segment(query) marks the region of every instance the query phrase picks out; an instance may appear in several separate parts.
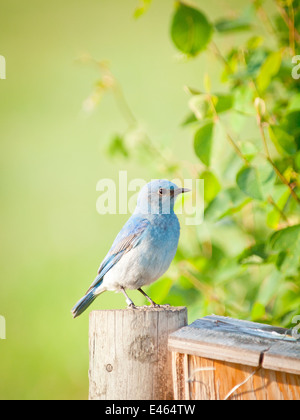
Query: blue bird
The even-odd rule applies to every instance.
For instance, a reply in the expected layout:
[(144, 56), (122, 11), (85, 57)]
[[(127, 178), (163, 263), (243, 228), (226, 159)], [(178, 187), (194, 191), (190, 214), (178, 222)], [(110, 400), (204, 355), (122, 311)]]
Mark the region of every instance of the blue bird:
[(180, 232), (180, 225), (174, 210), (175, 200), (180, 194), (191, 190), (185, 188), (181, 188), (167, 180), (156, 180), (149, 183), (142, 188), (139, 194), (136, 208), (134, 212), (117, 236), (111, 248), (101, 264), (95, 279), (83, 298), (76, 304), (72, 310), (73, 317), (75, 318), (82, 314), (99, 295), (106, 291), (122, 292), (125, 296), (128, 307), (136, 308), (133, 302), (126, 293), (126, 289), (140, 291), (154, 307), (159, 307), (140, 287), (151, 284), (165, 273), (169, 267), (176, 253)]

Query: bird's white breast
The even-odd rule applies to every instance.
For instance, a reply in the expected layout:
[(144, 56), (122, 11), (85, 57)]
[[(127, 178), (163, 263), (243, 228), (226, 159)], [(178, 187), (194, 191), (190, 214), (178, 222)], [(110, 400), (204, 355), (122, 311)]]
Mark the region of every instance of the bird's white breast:
[(178, 232), (170, 226), (166, 225), (165, 231), (161, 225), (159, 228), (154, 227), (154, 231), (157, 228), (157, 232), (150, 231), (136, 247), (123, 255), (116, 265), (112, 267), (104, 277), (103, 286), (106, 290), (120, 290), (120, 286), (126, 289), (137, 289), (145, 285), (151, 284), (165, 273), (169, 267), (175, 255), (177, 248), (179, 236), (179, 230)]

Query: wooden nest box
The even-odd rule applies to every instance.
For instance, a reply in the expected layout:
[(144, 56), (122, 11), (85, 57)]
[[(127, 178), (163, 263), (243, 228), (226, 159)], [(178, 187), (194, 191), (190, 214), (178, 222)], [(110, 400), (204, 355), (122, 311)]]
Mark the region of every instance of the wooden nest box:
[(192, 400), (215, 400), (230, 399), (253, 400), (300, 400), (300, 341), (288, 334), (288, 330), (251, 322), (216, 316), (207, 316), (192, 323), (174, 332), (169, 336), (168, 345), (169, 349), (172, 353), (172, 360), (174, 395), (175, 399)]

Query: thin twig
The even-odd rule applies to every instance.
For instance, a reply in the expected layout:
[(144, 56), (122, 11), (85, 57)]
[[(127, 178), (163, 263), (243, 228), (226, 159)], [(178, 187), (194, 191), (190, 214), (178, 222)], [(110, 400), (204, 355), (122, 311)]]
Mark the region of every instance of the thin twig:
[(232, 145), (237, 154), (244, 162), (246, 166), (250, 166), (250, 162), (248, 160), (243, 154), (235, 142), (232, 138), (228, 133), (226, 133), (226, 137), (231, 145)]
[(296, 200), (299, 205), (300, 203), (300, 198), (299, 198), (294, 190), (294, 187), (292, 186), (281, 172), (272, 159), (270, 155), (264, 130), (260, 114), (257, 111), (257, 121), (263, 142), (264, 147), (266, 156), (266, 158), (268, 161), (272, 166), (275, 172), (280, 179), (282, 183), (286, 185), (289, 189), (293, 198)]
[(239, 388), (250, 380), (261, 368), (261, 366), (260, 366), (254, 370), (244, 381), (238, 384), (225, 396), (224, 400), (228, 400), (231, 395)]
[(201, 367), (203, 368), (198, 368), (194, 370), (193, 371), (191, 375), (187, 380), (187, 382), (198, 382), (193, 378), (195, 375), (195, 373), (204, 371), (214, 371), (217, 369), (214, 367)]
[(293, 3), (294, 2), (290, 1), (289, 8), (290, 17), (289, 26), (289, 38), (290, 46), (293, 56), (295, 55), (295, 16), (294, 12)]
[(268, 200), (269, 202), (280, 215), (281, 215), (282, 219), (284, 219), (288, 226), (290, 226), (290, 223), (287, 217), (283, 211), (279, 207), (275, 202), (271, 196), (268, 196)]
[(215, 122), (222, 124), (226, 132), (226, 137), (229, 142), (234, 149), (236, 153), (244, 162), (247, 167), (248, 165), (249, 167), (250, 163), (244, 155), (236, 143), (229, 134), (226, 130), (217, 112), (212, 96), (209, 94), (207, 94), (207, 95), (213, 111)]
[(115, 97), (116, 103), (117, 103), (120, 110), (124, 117), (127, 121), (130, 127), (131, 126), (137, 126), (138, 124), (137, 120), (127, 102), (122, 89), (119, 83), (115, 81), (114, 87), (113, 88), (113, 92)]
[(293, 20), (290, 18), (285, 9), (280, 3), (280, 1), (276, 0), (275, 2), (280, 13), (282, 18), (286, 24), (289, 29), (293, 26), (294, 38), (299, 44), (300, 42), (300, 35), (294, 25), (293, 25)]
[(227, 69), (229, 73), (229, 74), (233, 74), (233, 71), (231, 67), (228, 62), (222, 54), (220, 50), (216, 44), (215, 42), (211, 41), (210, 45), (213, 46), (213, 52), (218, 59), (224, 64)]
[(277, 33), (275, 28), (271, 20), (261, 4), (255, 0), (252, 0), (253, 4), (254, 3), (258, 13), (259, 14), (261, 19), (265, 25), (270, 34), (271, 34), (277, 38)]
[[(103, 76), (103, 80), (107, 81), (105, 82), (106, 87), (110, 89), (114, 95), (115, 101), (120, 112), (123, 117), (129, 126), (129, 130), (139, 126), (139, 122), (131, 109), (122, 89), (120, 84), (111, 71), (107, 62), (103, 61), (99, 61), (95, 59), (89, 55), (85, 55), (83, 58), (85, 62), (89, 62), (96, 66), (100, 72)], [(161, 160), (166, 167), (168, 167), (170, 159), (166, 158), (164, 155), (151, 139), (145, 131), (143, 131), (143, 144), (147, 147), (150, 152)], [(174, 175), (181, 179), (183, 178), (180, 173), (174, 170)], [(172, 161), (177, 163), (174, 156), (172, 156)]]

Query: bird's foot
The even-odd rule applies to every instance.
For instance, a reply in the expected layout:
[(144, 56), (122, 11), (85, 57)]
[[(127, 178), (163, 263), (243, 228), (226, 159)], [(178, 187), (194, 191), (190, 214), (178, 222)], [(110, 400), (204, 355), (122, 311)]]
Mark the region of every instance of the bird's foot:
[(128, 304), (127, 308), (133, 309), (137, 309), (138, 307), (133, 304), (135, 303), (132, 302)]
[(152, 302), (150, 306), (156, 308), (165, 308), (170, 307), (170, 304), (163, 304), (161, 305), (154, 302)]

